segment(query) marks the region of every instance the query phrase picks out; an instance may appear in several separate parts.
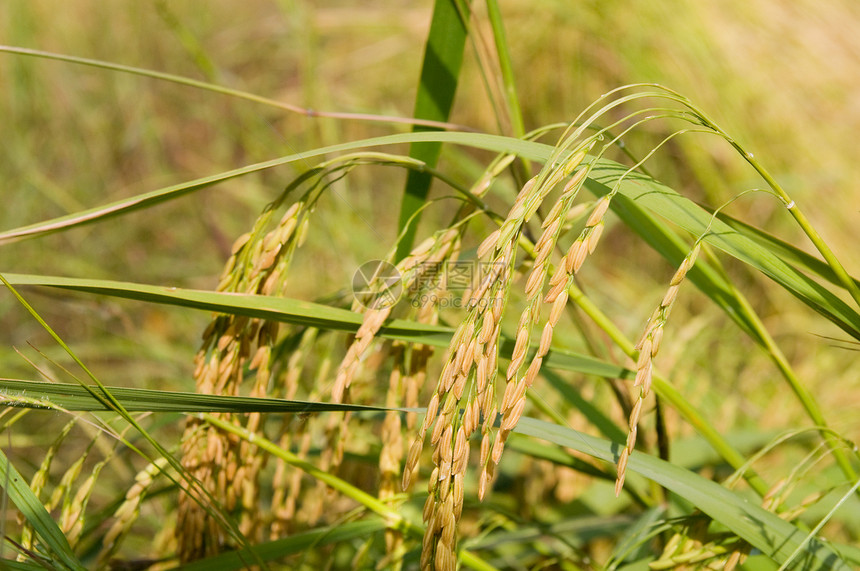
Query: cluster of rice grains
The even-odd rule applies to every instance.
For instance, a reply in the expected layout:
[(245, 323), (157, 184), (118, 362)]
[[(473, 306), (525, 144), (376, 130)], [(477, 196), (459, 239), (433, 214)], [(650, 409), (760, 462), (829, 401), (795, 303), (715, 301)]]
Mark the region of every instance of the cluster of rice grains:
[[(365, 307), (357, 299), (351, 310), (365, 314), (363, 320), (337, 370), (331, 392), (331, 402), (348, 403), (356, 377), (362, 376), (370, 381), (364, 387), (372, 403), (378, 404), (378, 379), (383, 362), (388, 361), (391, 367), (384, 405), (391, 408), (404, 407), (416, 408), (419, 403), (419, 393), (426, 378), (426, 368), (433, 349), (426, 345), (401, 342), (380, 342), (376, 335), (395, 307), (389, 298), (380, 295)], [(408, 290), (430, 287), (433, 291), (445, 289), (445, 281), (428, 280), (426, 276), (445, 264), (456, 260), (460, 250), (463, 225), (438, 232), (414, 248), (410, 254), (395, 266), (396, 276), (401, 276), (399, 287)], [(404, 447), (402, 437), (403, 431), (400, 411), (388, 411), (383, 421), (381, 431), (382, 446), (379, 457), (379, 499), (391, 502), (397, 495)], [(343, 460), (351, 414), (329, 414), (326, 427), (327, 445), (321, 454), (320, 468), (327, 471), (337, 470)], [(437, 307), (433, 304), (422, 304), (415, 310), (414, 321), (426, 324), (434, 324), (438, 321)], [(400, 531), (390, 529), (385, 532), (386, 552), (393, 555), (399, 551), (404, 539)], [(368, 290), (381, 292), (391, 285), (382, 275), (368, 284)], [(407, 429), (414, 431), (418, 417), (415, 412), (406, 414)], [(322, 498), (324, 484), (320, 481), (317, 488)], [(376, 349), (375, 358), (371, 358), (373, 345)]]
[[(261, 534), (258, 500), (258, 476), (266, 458), (253, 445), (215, 429), (196, 417), (188, 419), (182, 450), (182, 465), (227, 512), (239, 512), (239, 531), (244, 537), (255, 538)], [(269, 392), (272, 350), (278, 337), (278, 323), (234, 315), (219, 315), (214, 318), (204, 334), (202, 346), (195, 359), (195, 378), (197, 391), (204, 394), (238, 395), (246, 369), (256, 372), (249, 396), (266, 396)], [(294, 250), (303, 240), (313, 202), (303, 199), (291, 205), (273, 230), (266, 232), (278, 204), (271, 205), (256, 222), (252, 232), (237, 239), (217, 289), (223, 292), (274, 295), (281, 293), (287, 266)], [(180, 494), (176, 531), (178, 555), (183, 562), (219, 553), (228, 545), (228, 538), (223, 522), (212, 514), (208, 497), (191, 497), (188, 492)], [(231, 422), (243, 422), (248, 430), (257, 431), (261, 419), (259, 414), (250, 414), (242, 419), (233, 416)]]
[[(483, 500), (492, 481), (506, 441), (524, 411), (527, 390), (535, 380), (551, 344), (554, 329), (567, 302), (567, 287), (600, 236), (603, 218), (609, 203), (607, 197), (599, 201), (583, 230), (550, 277), (549, 257), (555, 247), (565, 219), (588, 173), (582, 162), (593, 144), (592, 140), (582, 144), (557, 164), (552, 164), (524, 185), (500, 228), (485, 239), (478, 249), (478, 259), (491, 269), (466, 297), (467, 314), (453, 335), (436, 390), (430, 399), (424, 421), (410, 448), (403, 474), (403, 488), (408, 489), (416, 475), (426, 435), (429, 431), (433, 465), (423, 517), (426, 524), (421, 561), (422, 569), (450, 570), (456, 568), (456, 529), (463, 510), (464, 479), (471, 449), (471, 436), (481, 428), (478, 495)], [(510, 291), (516, 265), (516, 252), (519, 245), (531, 248), (522, 234), (523, 228), (550, 192), (569, 177), (560, 196), (542, 223), (542, 233), (532, 249), (534, 261), (525, 285), (526, 307), (521, 315), (500, 401), (495, 393), (502, 313)], [(537, 351), (528, 354), (533, 327), (540, 321), (540, 309), (548, 304), (550, 313), (541, 333)], [(494, 425), (500, 413), (501, 417), (498, 429)]]
[[(409, 492), (418, 475), (425, 440), (429, 432), (433, 463), (423, 515), (426, 524), (421, 555), (421, 569), (453, 570), (457, 563), (457, 527), (463, 512), (465, 478), (474, 436), (480, 430), (477, 496), (483, 500), (492, 482), (507, 440), (526, 408), (527, 390), (534, 383), (551, 346), (555, 328), (568, 302), (568, 291), (586, 258), (597, 246), (615, 189), (595, 202), (579, 235), (568, 248), (560, 248), (560, 236), (569, 228), (571, 216), (585, 206), (573, 206), (593, 164), (584, 158), (600, 138), (598, 134), (575, 144), (581, 130), (558, 146), (546, 167), (524, 185), (500, 226), (482, 242), (476, 253), (480, 271), (463, 296), (465, 310), (447, 350), (435, 390), (430, 394), (424, 421), (419, 424), (415, 413), (402, 414), (388, 411), (381, 425), (377, 497), (388, 502), (399, 501), (399, 487)], [(295, 530), (298, 519), (312, 526), (321, 516), (331, 521), (355, 507), (336, 498), (322, 482), (310, 482), (298, 471), (277, 460), (272, 479), (271, 508), (266, 515), (259, 504), (259, 476), (266, 458), (250, 443), (226, 434), (197, 419), (189, 419), (183, 446), (183, 465), (230, 514), (238, 514), (238, 532), (252, 541), (261, 539), (264, 526), (273, 540)], [(379, 339), (377, 335), (394, 310), (411, 304), (394, 305), (381, 295), (373, 302), (356, 299), (351, 310), (363, 314), (362, 324), (346, 345), (344, 358), (336, 366), (328, 357), (336, 346), (329, 344), (307, 392), (311, 400), (382, 404), (377, 389), (382, 374), (388, 377), (384, 406), (417, 408), (433, 349), (425, 345)], [(322, 334), (313, 328), (298, 331), (286, 357), (272, 355), (278, 332), (277, 324), (238, 316), (217, 316), (207, 330), (196, 363), (195, 377), (200, 393), (237, 394), (246, 370), (256, 371), (250, 395), (295, 397), (308, 354), (316, 354)], [(265, 233), (275, 208), (267, 209), (250, 234), (237, 241), (218, 290), (276, 296), (282, 289), (291, 253), (300, 242), (313, 202), (309, 193), (290, 208), (272, 231)], [(475, 200), (463, 204), (450, 224), (420, 244), (395, 267), (403, 290), (444, 293), (447, 286), (438, 269), (459, 259), (465, 226), (490, 184), (514, 158), (502, 156), (469, 191)], [(285, 420), (278, 444), (305, 456), (320, 436), (324, 439), (318, 467), (335, 474), (344, 461), (344, 449), (357, 425), (348, 412)], [(184, 562), (223, 551), (231, 543), (222, 521), (206, 508), (208, 498), (194, 498), (182, 493), (177, 524), (177, 551)], [(688, 256), (642, 337), (636, 384), (640, 391), (630, 419), (631, 433), (619, 463), (618, 491), (623, 483), (626, 462), (635, 443), (638, 418), (650, 387), (651, 358), (657, 353), (664, 323), (680, 282), (693, 263), (697, 249)], [(519, 317), (509, 364), (502, 379), (498, 379), (502, 316), (517, 273), (527, 267), (524, 283), (525, 303)], [(542, 219), (540, 236), (532, 243), (525, 232), (526, 225), (553, 191), (558, 196)], [(433, 325), (439, 320), (437, 303), (422, 303), (408, 309), (410, 320)], [(385, 549), (395, 562), (405, 547), (401, 529), (385, 531)], [(250, 415), (242, 421), (251, 432), (261, 429), (260, 415)], [(381, 276), (367, 285), (383, 293), (391, 276)], [(532, 261), (525, 264), (516, 260), (521, 247)], [(407, 452), (403, 439), (404, 431), (415, 435)], [(283, 362), (276, 381), (271, 370), (280, 358)], [(550, 256), (557, 248), (563, 254), (553, 267)]]

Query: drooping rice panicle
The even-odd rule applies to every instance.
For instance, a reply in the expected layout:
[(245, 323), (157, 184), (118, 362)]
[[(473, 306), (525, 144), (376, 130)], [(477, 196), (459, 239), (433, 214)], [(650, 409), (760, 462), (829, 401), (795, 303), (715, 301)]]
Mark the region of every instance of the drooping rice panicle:
[[(503, 423), (491, 452), (492, 424), (500, 410), (495, 393), (495, 383), (502, 309), (510, 288), (516, 249), (523, 226), (534, 213), (549, 190), (584, 159), (586, 150), (582, 148), (575, 152), (564, 166), (530, 179), (521, 190), (501, 227), (484, 240), (478, 248), (479, 261), (488, 258), (485, 266), (489, 270), (469, 292), (466, 316), (452, 338), (436, 391), (431, 398), (424, 421), (411, 445), (403, 475), (403, 488), (407, 489), (413, 479), (426, 435), (429, 430), (434, 465), (429, 484), (429, 495), (424, 511), (424, 519), (427, 523), (421, 561), (422, 568), (453, 568), (456, 564), (456, 526), (463, 508), (463, 481), (470, 453), (470, 436), (481, 426), (481, 470), (478, 489), (479, 499), (484, 497), (500, 457), (504, 440), (522, 413), (525, 403), (524, 391), (528, 385), (511, 382), (526, 356), (529, 341), (528, 324), (532, 319), (531, 313), (524, 313), (507, 376), (506, 391), (501, 407)], [(561, 226), (560, 217), (549, 232), (554, 235)], [(549, 256), (539, 252), (542, 269)], [(541, 249), (550, 246), (548, 237), (541, 245)], [(530, 375), (534, 379), (539, 363)]]
[(653, 359), (658, 353), (663, 337), (664, 326), (677, 296), (680, 285), (695, 262), (701, 247), (701, 242), (697, 241), (690, 253), (686, 256), (670, 281), (670, 285), (659, 305), (650, 318), (641, 337), (636, 346), (639, 353), (636, 365), (636, 376), (634, 382), (634, 388), (639, 388), (628, 422), (628, 433), (626, 445), (622, 451), (617, 464), (617, 477), (615, 487), (616, 496), (620, 494), (625, 479), (627, 463), (630, 455), (635, 447), (639, 421), (644, 400), (650, 393), (653, 369)]
[[(260, 514), (255, 501), (258, 474), (264, 460), (254, 446), (236, 440), (192, 417), (188, 419), (183, 446), (182, 465), (229, 511), (240, 508), (239, 529), (247, 538), (260, 536)], [(256, 372), (250, 393), (256, 396), (264, 395), (269, 381), (271, 349), (278, 337), (278, 323), (241, 316), (221, 315), (215, 317), (205, 332), (202, 346), (195, 359), (194, 378), (199, 393), (239, 395), (246, 365)], [(274, 215), (276, 203), (267, 208), (258, 219), (252, 232), (237, 239), (219, 283), (219, 291), (276, 295), (282, 290), (293, 251), (303, 242), (314, 200), (306, 198), (291, 205), (271, 231), (265, 231)], [(216, 554), (228, 546), (225, 534), (200, 503), (204, 498), (191, 499), (186, 493), (180, 493), (177, 524), (178, 554), (182, 562)], [(259, 424), (260, 414), (250, 414), (245, 421), (252, 430)]]
[[(409, 290), (422, 282), (429, 268), (434, 268), (450, 259), (454, 259), (459, 251), (461, 228), (450, 228), (437, 233), (414, 248), (410, 254), (395, 266), (396, 273), (400, 276), (402, 290)], [(353, 310), (364, 310), (364, 320), (339, 367), (332, 390), (332, 402), (344, 402), (344, 396), (359, 368), (368, 366), (363, 360), (377, 334), (394, 307), (386, 302), (377, 307), (363, 308), (359, 303), (353, 305)], [(338, 420), (338, 415), (330, 415), (326, 429), (328, 445), (321, 455), (320, 466), (327, 470), (340, 466), (343, 455), (350, 414), (345, 412)], [(370, 287), (390, 287), (382, 279), (377, 283), (370, 283)], [(445, 287), (442, 283), (437, 287)]]
[[(291, 469), (281, 458), (274, 458), (275, 467), (272, 482), (272, 494), (268, 537), (273, 540), (288, 534), (291, 530), (295, 513), (295, 503), (299, 492), (301, 472)], [(283, 380), (281, 384), (284, 398), (290, 400), (296, 398), (300, 384), (300, 379), (310, 352), (318, 337), (318, 329), (308, 327), (301, 335), (298, 343), (291, 353), (281, 374)], [(310, 436), (306, 431), (308, 419), (301, 416), (285, 416), (282, 421), (278, 445), (285, 449), (289, 449), (298, 442), (299, 455), (303, 458), (310, 444)]]
[[(555, 248), (563, 222), (588, 174), (588, 167), (578, 168), (586, 153), (593, 144), (592, 140), (580, 146), (570, 159), (559, 168), (560, 172), (567, 174), (574, 173), (542, 224), (543, 231), (534, 248), (534, 263), (526, 283), (526, 307), (521, 315), (516, 332), (514, 348), (506, 375), (506, 384), (499, 410), (502, 416), (499, 429), (491, 443), (486, 432), (482, 438), (482, 471), (479, 482), (479, 496), (483, 496), (501, 457), (506, 440), (524, 412), (526, 401), (526, 391), (534, 382), (550, 347), (554, 328), (566, 303), (566, 286), (584, 260), (584, 253), (576, 266), (568, 269), (567, 257), (563, 259), (549, 281), (550, 292), (544, 301), (552, 304), (549, 318), (542, 329), (537, 350), (522, 372), (528, 356), (532, 328), (538, 320), (545, 285), (550, 268), (548, 260), (550, 252)], [(602, 220), (608, 206), (608, 201), (597, 205), (580, 237), (573, 245), (591, 240), (592, 250), (599, 237)]]

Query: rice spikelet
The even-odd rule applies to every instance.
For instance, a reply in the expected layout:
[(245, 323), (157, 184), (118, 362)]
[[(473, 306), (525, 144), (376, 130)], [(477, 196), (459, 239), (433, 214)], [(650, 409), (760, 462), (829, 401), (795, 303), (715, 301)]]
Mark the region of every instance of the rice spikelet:
[(617, 477), (615, 487), (615, 493), (617, 497), (623, 488), (628, 460), (635, 447), (638, 423), (639, 423), (643, 402), (650, 392), (653, 372), (653, 359), (658, 352), (663, 335), (663, 328), (670, 313), (676, 297), (678, 287), (685, 278), (687, 273), (693, 266), (700, 250), (701, 242), (697, 241), (692, 250), (685, 258), (671, 279), (669, 289), (658, 307), (652, 315), (636, 347), (639, 352), (636, 365), (636, 374), (633, 387), (639, 389), (628, 422), (629, 430), (626, 444), (620, 455), (617, 465)]

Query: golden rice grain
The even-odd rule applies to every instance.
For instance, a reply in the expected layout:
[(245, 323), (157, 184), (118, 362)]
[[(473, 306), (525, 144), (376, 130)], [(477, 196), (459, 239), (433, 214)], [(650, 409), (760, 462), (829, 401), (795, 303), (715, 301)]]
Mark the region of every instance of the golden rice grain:
[(644, 387), (650, 387), (652, 371), (652, 364), (649, 359), (642, 367), (637, 369), (636, 375), (634, 381), (633, 387), (643, 386), (643, 392), (647, 392)]
[(462, 396), (467, 382), (467, 378), (464, 374), (460, 374), (455, 380), (451, 388), (451, 392), (458, 401)]
[(450, 455), (452, 449), (454, 433), (453, 432), (453, 427), (451, 424), (447, 424), (442, 434), (441, 440), (439, 446), (443, 451), (443, 458), (445, 453), (444, 451), (448, 449), (448, 454)]
[(422, 514), (422, 520), (427, 523), (432, 515), (435, 502), (435, 498), (429, 494), (425, 502)]
[(494, 416), (496, 410), (495, 403), (495, 390), (492, 384), (489, 384), (481, 396), (481, 410), (487, 417), (486, 422), (492, 422), (489, 417)]
[(445, 400), (442, 406), (442, 411), (441, 416), (445, 417), (445, 422), (449, 423), (458, 407), (458, 400), (452, 397), (452, 395), (446, 395)]
[(476, 384), (478, 393), (482, 392), (488, 380), (488, 368), (489, 358), (483, 353), (476, 361)]
[[(514, 403), (509, 413), (506, 414), (501, 424), (501, 431), (510, 431), (515, 427), (523, 412), (526, 402), (526, 398), (524, 394), (521, 398)], [(526, 386), (524, 382), (522, 386)]]
[(459, 511), (462, 510), (464, 495), (464, 476), (462, 472), (458, 472), (454, 474), (452, 482), (453, 508), (454, 510), (455, 519), (459, 519)]
[(490, 432), (485, 432), (482, 436), (481, 444), (480, 449), (480, 462), (479, 462), (482, 466), (486, 464), (489, 457), (490, 449)]
[(537, 356), (531, 363), (528, 369), (524, 378), (524, 386), (528, 387), (532, 386), (539, 372), (542, 365), (543, 357)]
[(616, 497), (620, 495), (625, 479), (629, 453), (626, 446), (621, 452), (617, 466), (617, 477), (615, 485), (615, 493)]
[[(408, 453), (406, 465), (406, 469), (404, 475), (412, 472), (417, 466), (423, 446), (423, 439), (417, 438), (413, 442)], [(404, 489), (408, 487), (408, 483), (404, 483)]]
[(548, 319), (548, 323), (555, 327), (567, 303), (568, 297), (567, 290), (561, 292), (557, 298), (552, 303), (550, 314)]
[(549, 226), (557, 221), (560, 221), (562, 209), (566, 206), (566, 201), (562, 199), (558, 199), (555, 203), (550, 211), (546, 216), (541, 226), (541, 227), (545, 229)]
[(481, 412), (480, 407), (480, 403), (478, 399), (473, 399), (470, 404), (470, 406), (473, 410), (473, 415), (477, 423), (480, 419)]
[(662, 326), (658, 326), (653, 329), (651, 335), (652, 348), (651, 349), (652, 356), (655, 356), (659, 350), (660, 345), (663, 337), (663, 332), (664, 330)]
[(545, 277), (545, 269), (539, 266), (535, 266), (529, 276), (526, 285), (526, 298), (533, 298), (537, 290), (542, 284)]
[(516, 376), (526, 357), (525, 350), (524, 350), (518, 355), (512, 356), (512, 359), (510, 363), (506, 372), (506, 379), (509, 381)]
[(437, 419), (430, 437), (431, 445), (436, 446), (440, 439), (445, 428), (447, 417), (443, 414)]
[(652, 340), (650, 336), (647, 336), (642, 344), (637, 361), (637, 369), (640, 369), (644, 367), (650, 362), (652, 355)]
[(592, 148), (595, 142), (590, 142), (581, 149), (570, 155), (563, 167), (562, 171), (564, 176), (569, 176), (571, 172), (581, 164), (585, 157), (588, 150)]
[(455, 458), (460, 456), (463, 454), (466, 443), (466, 434), (464, 428), (461, 426), (457, 431), (456, 435), (454, 439), (453, 452), (452, 454)]
[(477, 426), (477, 418), (475, 417), (474, 410), (471, 405), (467, 403), (466, 407), (464, 409), (462, 423), (462, 428), (467, 434), (471, 434)]
[(587, 238), (587, 250), (589, 254), (592, 254), (595, 250), (604, 229), (604, 224), (602, 221), (592, 228)]
[(667, 308), (673, 304), (677, 296), (679, 289), (679, 284), (671, 285), (666, 292), (661, 302), (661, 306)]
[(567, 194), (571, 194), (577, 191), (579, 187), (584, 181), (588, 175), (589, 169), (587, 168), (583, 168), (576, 172), (566, 184), (562, 192), (563, 195)]
[(490, 478), (489, 471), (489, 467), (494, 465), (491, 463), (484, 463), (483, 468), (480, 474), (479, 479), (477, 493), (480, 502), (485, 496)]
[(452, 473), (452, 477), (457, 474), (461, 474), (465, 473), (469, 458), (470, 449), (470, 445), (468, 441), (466, 441), (459, 455), (453, 456)]
[(580, 255), (580, 251), (586, 249), (581, 239), (577, 239), (569, 248), (564, 258), (565, 270), (568, 275), (574, 274), (576, 271), (575, 266), (576, 260)]
[[(557, 298), (568, 288), (568, 284), (566, 279), (550, 287), (544, 298), (544, 303), (554, 303)], [(567, 278), (567, 273), (561, 272)], [(563, 271), (563, 265), (562, 268)]]
[(485, 344), (490, 342), (493, 337), (493, 333), (495, 329), (495, 323), (493, 315), (491, 312), (485, 312), (484, 315), (481, 328), (478, 339)]
[[(567, 262), (565, 256), (562, 261), (556, 268), (551, 277), (549, 281), (549, 284), (551, 287), (566, 283), (569, 279), (569, 275), (566, 270), (565, 266)], [(553, 301), (548, 299), (546, 302), (550, 303)]]
[(536, 356), (541, 357), (545, 356), (548, 352), (552, 341), (554, 328), (550, 323), (546, 323), (542, 332), (538, 350)]
[(506, 435), (504, 430), (499, 430), (496, 434), (492, 450), (491, 455), (492, 464), (498, 464), (500, 460), (504, 447), (504, 440)]
[(475, 361), (482, 353), (482, 349), (480, 348), (476, 338), (473, 337), (466, 347), (464, 360), (461, 366), (461, 372), (463, 375), (467, 375)]
[[(540, 175), (536, 175), (527, 181), (522, 188), (515, 199), (514, 204), (517, 205), (522, 203), (528, 197), (532, 190)], [(513, 216), (509, 214), (508, 219), (517, 218), (517, 216)]]
[(568, 255), (571, 262), (570, 266), (565, 266), (569, 273), (576, 274), (581, 268), (589, 252), (586, 244), (580, 238), (573, 244), (578, 245), (575, 250), (572, 248)]
[(637, 399), (631, 412), (629, 420), (628, 425), (631, 431), (635, 429), (638, 424), (641, 412), (642, 405), (643, 401), (642, 399)]
[(610, 196), (605, 196), (599, 199), (586, 224), (586, 226), (591, 227), (595, 226), (602, 221), (605, 214), (610, 204)]
[(500, 233), (500, 229), (497, 229), (484, 239), (484, 240), (478, 247), (476, 255), (479, 260), (484, 258), (492, 251), (496, 249)]
[(535, 246), (535, 250), (541, 249), (553, 243), (557, 232), (561, 223), (561, 218), (557, 215), (550, 217), (549, 214), (542, 225), (544, 230)]
[(500, 407), (502, 411), (505, 411), (511, 407), (514, 401), (514, 395), (517, 390), (517, 383), (513, 382), (509, 382), (506, 386), (502, 399), (502, 403)]

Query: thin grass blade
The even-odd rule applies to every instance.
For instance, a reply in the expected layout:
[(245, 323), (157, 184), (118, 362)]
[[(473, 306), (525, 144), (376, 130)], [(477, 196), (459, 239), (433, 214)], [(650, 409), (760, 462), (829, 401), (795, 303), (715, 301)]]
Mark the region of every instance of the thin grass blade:
[[(450, 115), (459, 78), (467, 32), (466, 23), (463, 19), (469, 12), (460, 13), (456, 0), (436, 0), (427, 40), (413, 114), (414, 118), (438, 121), (447, 121)], [(399, 231), (405, 230), (397, 247), (396, 258), (401, 259), (411, 250), (422, 208), (426, 200), (433, 177), (428, 173), (410, 170), (407, 176), (401, 207), (398, 227)], [(435, 167), (441, 152), (441, 142), (415, 142), (410, 147), (410, 157), (420, 160), (430, 167)], [(412, 131), (427, 131), (428, 127), (414, 126)]]

